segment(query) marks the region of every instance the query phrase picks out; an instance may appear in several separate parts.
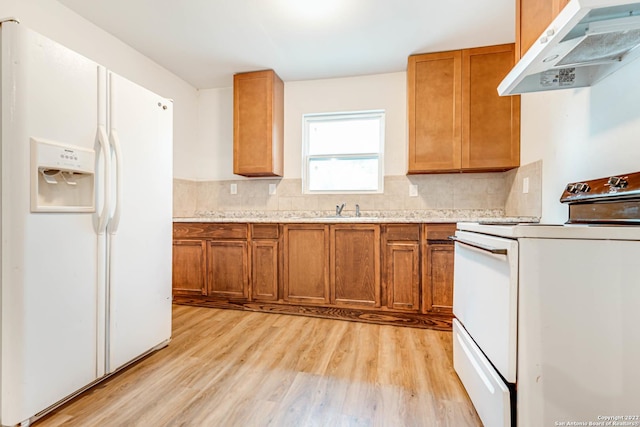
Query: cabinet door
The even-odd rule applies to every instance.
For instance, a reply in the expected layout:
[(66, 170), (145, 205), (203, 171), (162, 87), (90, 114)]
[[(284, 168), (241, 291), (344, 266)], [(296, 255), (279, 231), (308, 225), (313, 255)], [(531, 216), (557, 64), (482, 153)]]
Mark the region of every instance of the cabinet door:
[(380, 227), (376, 225), (333, 225), (330, 234), (331, 249), (330, 256), (331, 262), (330, 266), (331, 276), (331, 302), (335, 304), (380, 307)]
[(452, 243), (428, 243), (426, 246), (426, 256), (424, 257), (423, 272), (423, 287), (422, 285), (423, 296), (422, 313), (443, 313), (452, 314), (453, 294), (454, 246)]
[(417, 173), (433, 171), (454, 171), (460, 169), (461, 163), (461, 51), (452, 51), (431, 54), (415, 55), (409, 57), (407, 74), (408, 86), (409, 158), (408, 173)]
[(516, 0), (516, 60), (522, 57), (531, 46), (537, 42), (542, 33), (569, 1), (570, 0)]
[(206, 295), (206, 263), (205, 259), (206, 247), (205, 241), (199, 240), (174, 240), (173, 245), (173, 270), (172, 275), (173, 291), (174, 295)]
[(285, 225), (284, 232), (284, 291), (283, 300), (290, 302), (324, 304), (329, 303), (329, 230), (327, 225), (312, 224)]
[(283, 128), (284, 106), (284, 84), (272, 70), (236, 74), (234, 78), (234, 173), (247, 176), (283, 176)]
[(209, 296), (215, 296), (229, 299), (236, 298), (240, 298), (244, 299), (248, 298), (248, 246), (246, 241), (207, 241), (207, 248), (208, 270), (207, 279)]
[(520, 95), (500, 97), (495, 89), (514, 65), (514, 44), (503, 45), (463, 50), (463, 59), (462, 102), (463, 106), (462, 123), (462, 170), (505, 170), (519, 166), (520, 154)]
[(387, 293), (387, 304), (389, 308), (400, 310), (417, 311), (419, 307), (419, 242), (387, 242), (385, 250), (385, 278)]
[(254, 300), (271, 301), (278, 300), (278, 240), (256, 240), (252, 242), (252, 273), (251, 277), (252, 289), (252, 297)]

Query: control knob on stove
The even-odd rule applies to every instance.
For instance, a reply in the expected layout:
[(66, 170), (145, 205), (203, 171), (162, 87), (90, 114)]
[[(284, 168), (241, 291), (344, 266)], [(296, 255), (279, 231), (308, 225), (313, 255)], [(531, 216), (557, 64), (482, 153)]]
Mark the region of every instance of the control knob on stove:
[(572, 194), (576, 194), (582, 192), (589, 192), (590, 190), (590, 186), (586, 183), (571, 183), (573, 184), (568, 184), (566, 188), (566, 191)]
[(586, 183), (578, 183), (574, 185), (576, 186), (577, 192), (589, 192), (590, 190), (590, 186)]
[(610, 186), (610, 190), (615, 191), (615, 190), (624, 188), (628, 185), (628, 181), (625, 179), (621, 177), (611, 176), (608, 181), (608, 185)]

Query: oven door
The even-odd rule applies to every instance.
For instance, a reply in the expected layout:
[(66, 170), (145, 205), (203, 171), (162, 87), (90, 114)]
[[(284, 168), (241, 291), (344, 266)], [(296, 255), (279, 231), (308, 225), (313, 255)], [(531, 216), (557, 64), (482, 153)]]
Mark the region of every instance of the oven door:
[(510, 383), (516, 383), (517, 323), (518, 255), (518, 241), (473, 232), (457, 231), (455, 239), (454, 288), (453, 312), (464, 328), (500, 374)]

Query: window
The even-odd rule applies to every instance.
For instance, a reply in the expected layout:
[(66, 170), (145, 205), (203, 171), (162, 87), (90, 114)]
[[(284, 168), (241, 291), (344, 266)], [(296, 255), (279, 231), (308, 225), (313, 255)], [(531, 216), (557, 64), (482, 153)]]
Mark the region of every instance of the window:
[(383, 193), (384, 110), (321, 114), (308, 114), (303, 116), (303, 192), (308, 193)]

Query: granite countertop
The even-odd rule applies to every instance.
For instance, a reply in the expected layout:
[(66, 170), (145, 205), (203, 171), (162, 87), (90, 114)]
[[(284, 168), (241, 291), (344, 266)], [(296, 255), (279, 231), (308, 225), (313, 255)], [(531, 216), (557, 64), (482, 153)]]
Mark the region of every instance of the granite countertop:
[(349, 215), (336, 217), (335, 212), (321, 211), (274, 211), (208, 212), (197, 213), (195, 217), (174, 217), (174, 222), (210, 222), (233, 223), (443, 223), (468, 222), (527, 223), (540, 222), (538, 217), (510, 217), (504, 216), (504, 212), (500, 210), (418, 210), (416, 211), (363, 211), (360, 217)]

